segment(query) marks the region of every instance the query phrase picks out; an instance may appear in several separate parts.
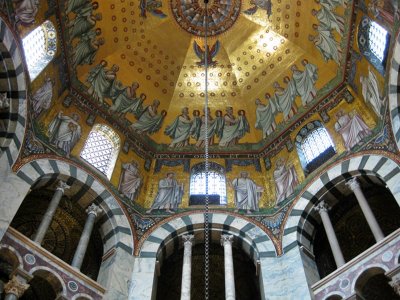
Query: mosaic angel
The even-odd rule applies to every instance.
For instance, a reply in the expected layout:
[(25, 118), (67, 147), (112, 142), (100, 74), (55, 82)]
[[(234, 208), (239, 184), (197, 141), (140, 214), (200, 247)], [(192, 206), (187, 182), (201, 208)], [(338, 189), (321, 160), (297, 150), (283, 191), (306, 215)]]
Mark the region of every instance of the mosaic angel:
[(244, 11), (245, 14), (250, 15), (251, 15), (255, 14), (258, 10), (259, 9), (264, 10), (267, 12), (268, 20), (272, 13), (272, 1), (270, 0), (250, 0), (250, 4), (253, 5), (252, 7)]

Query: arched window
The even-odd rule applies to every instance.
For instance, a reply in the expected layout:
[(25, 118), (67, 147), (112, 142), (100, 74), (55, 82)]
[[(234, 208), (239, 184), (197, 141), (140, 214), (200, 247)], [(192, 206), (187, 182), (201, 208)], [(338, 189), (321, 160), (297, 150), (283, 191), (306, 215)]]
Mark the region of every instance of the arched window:
[(26, 36), (23, 40), (23, 46), (27, 65), (31, 81), (35, 79), (54, 57), (57, 49), (57, 40), (56, 29), (51, 21), (45, 21), (44, 23), (36, 28)]
[(358, 45), (361, 52), (374, 67), (384, 76), (390, 41), (390, 35), (384, 28), (374, 21), (365, 16), (361, 20), (359, 25), (358, 36)]
[(330, 158), (335, 155), (336, 151), (333, 143), (328, 133), (321, 123), (320, 121), (314, 121), (309, 123), (301, 129), (296, 137), (296, 145), (300, 160), (304, 171), (305, 171), (306, 175), (310, 173)]
[[(227, 203), (226, 196), (226, 188), (225, 169), (217, 163), (211, 162), (209, 164), (208, 181), (208, 185), (209, 203), (212, 204), (223, 205)], [(191, 170), (190, 189), (190, 194), (189, 205), (197, 205), (204, 204), (206, 191), (206, 180), (205, 163), (204, 162), (194, 165)]]
[(89, 163), (107, 176), (108, 179), (110, 179), (112, 174), (119, 151), (120, 147), (120, 139), (118, 135), (108, 126), (103, 124), (97, 124), (93, 126), (93, 127), (89, 135), (81, 152), (80, 156)]

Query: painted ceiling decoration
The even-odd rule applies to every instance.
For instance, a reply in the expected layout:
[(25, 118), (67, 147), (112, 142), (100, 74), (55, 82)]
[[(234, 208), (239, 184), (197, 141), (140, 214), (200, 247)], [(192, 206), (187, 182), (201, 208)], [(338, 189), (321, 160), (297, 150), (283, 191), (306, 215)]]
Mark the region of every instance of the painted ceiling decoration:
[[(136, 0), (122, 0), (109, 3), (101, 3), (82, 0), (67, 2), (66, 13), (63, 24), (65, 39), (71, 42), (66, 46), (69, 53), (72, 81), (72, 95), (83, 99), (91, 105), (84, 106), (89, 114), (105, 116), (109, 122), (122, 129), (131, 144), (139, 142), (144, 148), (144, 152), (155, 153), (169, 153), (179, 151), (197, 153), (202, 152), (200, 138), (203, 110), (204, 88), (204, 58), (207, 51), (209, 68), (210, 121), (214, 123), (213, 142), (210, 148), (210, 153), (223, 153), (228, 150), (240, 153), (261, 153), (284, 135), (288, 127), (296, 124), (344, 81), (344, 58), (341, 53), (347, 49), (352, 7), (343, 1), (294, 2), (289, 0), (211, 1), (208, 7), (208, 24), (211, 35), (207, 47), (204, 43), (204, 21), (205, 9), (203, 1), (172, 0), (168, 1)], [(179, 116), (188, 123), (184, 136), (188, 141), (178, 147), (171, 146), (177, 138), (167, 130)], [(309, 18), (313, 21), (308, 28), (300, 28), (301, 18)], [(188, 112), (182, 112), (186, 106)]]

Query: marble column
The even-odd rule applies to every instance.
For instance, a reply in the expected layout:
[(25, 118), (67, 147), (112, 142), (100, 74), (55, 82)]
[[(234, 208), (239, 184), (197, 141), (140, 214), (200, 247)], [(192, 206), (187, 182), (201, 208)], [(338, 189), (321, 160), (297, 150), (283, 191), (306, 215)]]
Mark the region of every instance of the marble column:
[(353, 178), (347, 182), (346, 185), (350, 187), (350, 188), (354, 193), (362, 211), (367, 221), (376, 241), (378, 242), (384, 238), (384, 235), (366, 199), (362, 191), (358, 181), (356, 178)]
[(233, 236), (231, 235), (221, 235), (221, 245), (223, 245), (224, 249), (224, 267), (225, 275), (225, 299), (228, 300), (235, 300), (235, 289), (234, 270), (233, 261), (232, 248)]
[(51, 223), (57, 208), (62, 197), (66, 188), (67, 189), (71, 186), (69, 186), (64, 182), (59, 180), (58, 185), (56, 191), (53, 196), (48, 208), (44, 215), (42, 220), (36, 233), (34, 240), (35, 243), (41, 244)]
[(10, 281), (6, 283), (4, 287), (5, 293), (5, 300), (16, 300), (20, 298), (25, 292), (29, 287), (30, 285), (26, 283), (26, 281), (22, 279), (17, 276), (13, 275)]
[(318, 205), (314, 207), (315, 210), (319, 212), (330, 246), (336, 263), (337, 267), (339, 267), (345, 264), (345, 261), (342, 253), (333, 227), (329, 217), (327, 204), (323, 201), (321, 201)]
[(389, 282), (390, 286), (392, 287), (397, 295), (400, 296), (400, 278), (394, 278), (390, 281)]
[(97, 217), (102, 211), (102, 209), (98, 206), (94, 204), (91, 204), (86, 210), (86, 211), (88, 215), (78, 246), (76, 251), (75, 252), (73, 260), (71, 266), (75, 268), (80, 269), (86, 252), (87, 248), (91, 235), (95, 221)]
[(181, 296), (181, 300), (190, 300), (191, 292), (191, 270), (192, 250), (193, 240), (194, 236), (192, 235), (184, 235), (183, 234), (182, 239), (184, 243), (184, 251), (183, 264), (182, 275)]

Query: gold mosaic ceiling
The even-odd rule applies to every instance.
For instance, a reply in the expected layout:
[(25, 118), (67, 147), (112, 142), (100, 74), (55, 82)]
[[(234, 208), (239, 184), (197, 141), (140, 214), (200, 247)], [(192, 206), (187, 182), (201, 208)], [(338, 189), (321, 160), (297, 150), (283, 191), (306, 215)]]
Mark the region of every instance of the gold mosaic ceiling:
[[(233, 106), (235, 115), (241, 108), (245, 111), (251, 127), (250, 132), (240, 140), (240, 144), (257, 143), (263, 140), (262, 131), (254, 128), (255, 120), (255, 99), (259, 97), (263, 102), (265, 93), (274, 94), (273, 82), (277, 81), (283, 87), (287, 86), (283, 80), (285, 76), (292, 76), (290, 66), (294, 64), (302, 68), (301, 62), (304, 58), (318, 67), (318, 79), (315, 85), (318, 90), (330, 83), (330, 89), (325, 89), (325, 94), (331, 91), (342, 79), (342, 67), (330, 59), (327, 63), (319, 51), (309, 39), (309, 35), (316, 35), (312, 25), (319, 22), (312, 14), (312, 9), (320, 10), (320, 4), (314, 1), (272, 0), (272, 7), (271, 11), (255, 4), (269, 2), (265, 0), (211, 0), (209, 6), (217, 6), (214, 12), (220, 12), (220, 18), (213, 24), (225, 27), (209, 38), (210, 50), (215, 45), (219, 46), (218, 52), (212, 59), (213, 66), (209, 68), (209, 97), (212, 116), (218, 110), (225, 111), (225, 106)], [(204, 39), (191, 28), (195, 22), (189, 18), (185, 24), (177, 15), (177, 8), (181, 9), (182, 16), (187, 15), (191, 5), (199, 11), (204, 10), (204, 4), (195, 0), (172, 0), (168, 1), (136, 0), (101, 1), (97, 12), (102, 13), (102, 19), (96, 23), (96, 28), (101, 28), (101, 35), (105, 40), (105, 44), (100, 47), (92, 65), (77, 66), (77, 78), (87, 87), (86, 79), (90, 70), (102, 60), (107, 61), (109, 66), (116, 64), (120, 67), (116, 77), (126, 86), (130, 86), (133, 82), (139, 82), (138, 94), (143, 93), (147, 95), (144, 105), (149, 105), (156, 98), (161, 102), (159, 111), (166, 110), (167, 114), (161, 129), (149, 137), (160, 144), (167, 144), (172, 140), (162, 132), (180, 114), (182, 107), (187, 106), (192, 116), (193, 109), (202, 110), (204, 101), (204, 66), (199, 66), (201, 59), (196, 55), (195, 46), (204, 50)], [(339, 5), (334, 12), (345, 17), (345, 24), (349, 23), (351, 12)], [(335, 31), (334, 35), (342, 47), (347, 47), (347, 25), (343, 39)], [(125, 117), (131, 122), (136, 122), (132, 114)], [(230, 13), (231, 17), (223, 19), (225, 13), (224, 9)], [(318, 99), (322, 99), (324, 95), (318, 93)], [(299, 109), (299, 117), (305, 112)], [(240, 11), (236, 14), (235, 7), (239, 7)]]

